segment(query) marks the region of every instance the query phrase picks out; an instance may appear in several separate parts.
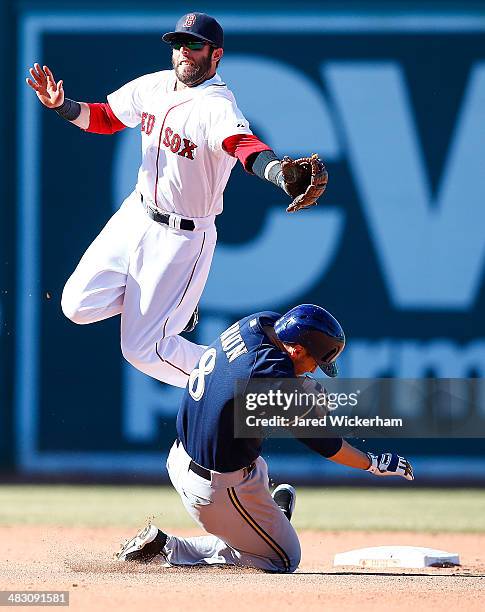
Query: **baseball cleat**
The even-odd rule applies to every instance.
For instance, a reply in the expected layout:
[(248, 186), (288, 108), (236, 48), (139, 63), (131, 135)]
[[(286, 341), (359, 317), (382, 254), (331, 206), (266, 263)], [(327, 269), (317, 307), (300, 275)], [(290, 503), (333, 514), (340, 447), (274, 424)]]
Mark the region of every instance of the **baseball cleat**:
[(144, 563), (150, 563), (156, 556), (160, 555), (166, 560), (162, 552), (167, 540), (167, 535), (153, 525), (149, 524), (138, 532), (132, 539), (126, 541), (121, 547), (118, 553), (116, 553), (115, 558), (122, 561), (136, 561)]
[(273, 491), (272, 495), (273, 499), (288, 519), (290, 522), (296, 503), (296, 491), (291, 485), (287, 484), (281, 484)]
[(186, 326), (185, 327), (182, 331), (183, 332), (192, 332), (195, 328), (197, 326), (199, 319), (199, 309), (198, 305), (197, 305)]

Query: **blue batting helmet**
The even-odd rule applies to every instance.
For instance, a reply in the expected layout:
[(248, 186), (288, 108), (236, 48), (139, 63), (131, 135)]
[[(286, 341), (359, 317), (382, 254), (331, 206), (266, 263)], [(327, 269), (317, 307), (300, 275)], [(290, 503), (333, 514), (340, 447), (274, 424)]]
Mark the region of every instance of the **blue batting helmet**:
[(304, 347), (315, 360), (326, 375), (330, 377), (338, 376), (338, 368), (335, 360), (345, 347), (345, 335), (340, 324), (330, 313), (320, 306), (308, 304), (303, 304), (292, 309), (277, 320), (274, 325), (274, 330), (280, 341), (291, 344), (298, 344)]

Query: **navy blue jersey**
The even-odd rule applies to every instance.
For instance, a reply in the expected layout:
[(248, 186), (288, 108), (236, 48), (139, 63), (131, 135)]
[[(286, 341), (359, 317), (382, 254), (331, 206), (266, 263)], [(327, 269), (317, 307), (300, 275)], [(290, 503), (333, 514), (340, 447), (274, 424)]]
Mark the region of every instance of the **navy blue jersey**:
[(261, 378), (291, 378), (295, 376), (293, 363), (287, 354), (272, 344), (262, 329), (262, 325), (272, 325), (282, 315), (269, 311), (265, 311), (248, 316), (235, 323), (211, 344), (192, 373), (184, 395), (177, 419), (178, 436), (185, 449), (194, 461), (208, 469), (220, 472), (230, 472), (247, 466), (261, 454), (262, 438), (243, 439), (234, 437), (234, 404), (235, 384), (238, 379)]

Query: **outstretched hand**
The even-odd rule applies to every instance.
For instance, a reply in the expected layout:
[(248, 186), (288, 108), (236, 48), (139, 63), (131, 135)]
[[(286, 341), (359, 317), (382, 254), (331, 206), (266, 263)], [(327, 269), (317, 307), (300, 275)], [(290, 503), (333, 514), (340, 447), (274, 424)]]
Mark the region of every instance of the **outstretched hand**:
[(42, 67), (36, 62), (29, 72), (32, 78), (27, 78), (26, 82), (35, 92), (42, 104), (48, 108), (56, 108), (62, 105), (64, 98), (63, 81), (56, 82), (50, 69), (46, 66)]

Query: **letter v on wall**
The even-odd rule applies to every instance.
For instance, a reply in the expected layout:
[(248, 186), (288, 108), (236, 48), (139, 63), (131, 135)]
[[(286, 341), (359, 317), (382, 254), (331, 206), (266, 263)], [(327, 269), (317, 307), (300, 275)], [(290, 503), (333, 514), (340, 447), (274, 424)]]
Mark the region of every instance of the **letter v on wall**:
[(330, 62), (322, 65), (322, 73), (340, 117), (347, 144), (349, 161), (391, 300), (396, 307), (404, 309), (466, 310), (472, 307), (481, 284), (485, 251), (485, 208), (483, 200), (485, 189), (485, 63), (478, 63), (473, 66), (456, 123), (434, 203), (429, 184), (403, 71), (397, 62)]

